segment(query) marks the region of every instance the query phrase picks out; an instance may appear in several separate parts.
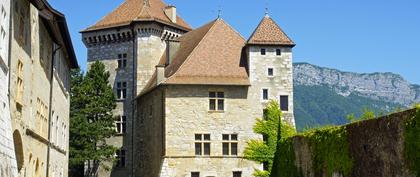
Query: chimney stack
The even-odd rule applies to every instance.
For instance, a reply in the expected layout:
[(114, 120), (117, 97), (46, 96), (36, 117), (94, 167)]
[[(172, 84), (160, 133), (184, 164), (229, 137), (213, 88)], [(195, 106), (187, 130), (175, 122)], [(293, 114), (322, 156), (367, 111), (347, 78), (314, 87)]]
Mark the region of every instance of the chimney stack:
[(156, 68), (156, 85), (158, 85), (166, 80), (165, 73), (165, 65), (157, 65)]
[(175, 56), (175, 55), (178, 51), (180, 45), (179, 41), (167, 39), (166, 42), (166, 57), (165, 66), (168, 66), (172, 61)]
[(176, 7), (172, 5), (168, 5), (170, 6), (165, 7), (164, 11), (166, 15), (171, 21), (171, 22), (176, 23), (177, 21)]

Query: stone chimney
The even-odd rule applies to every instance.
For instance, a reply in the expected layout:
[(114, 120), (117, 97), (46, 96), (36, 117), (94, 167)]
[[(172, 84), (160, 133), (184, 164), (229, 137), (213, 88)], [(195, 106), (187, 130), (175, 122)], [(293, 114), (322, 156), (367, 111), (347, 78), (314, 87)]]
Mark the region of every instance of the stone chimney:
[(167, 17), (174, 23), (175, 23), (177, 22), (177, 18), (176, 7), (172, 5), (168, 5), (170, 6), (165, 7), (164, 11)]
[(170, 64), (175, 56), (175, 54), (176, 54), (178, 50), (180, 45), (179, 41), (171, 40), (166, 40), (166, 59), (165, 64), (166, 66)]
[(166, 80), (165, 73), (165, 65), (157, 65), (156, 68), (156, 85), (158, 85)]

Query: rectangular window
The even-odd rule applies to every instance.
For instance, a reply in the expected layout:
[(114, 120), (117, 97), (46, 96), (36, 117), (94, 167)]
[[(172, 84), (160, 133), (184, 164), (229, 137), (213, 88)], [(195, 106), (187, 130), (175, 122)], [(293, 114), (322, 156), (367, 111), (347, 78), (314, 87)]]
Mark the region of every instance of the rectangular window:
[(209, 92), (209, 110), (212, 111), (224, 111), (224, 92)]
[(126, 68), (127, 64), (127, 54), (125, 53), (123, 54), (118, 54), (118, 69)]
[(281, 55), (281, 49), (276, 49), (276, 55), (279, 56)]
[(191, 177), (200, 177), (200, 172), (191, 172)]
[(280, 107), (282, 111), (288, 111), (289, 109), (289, 97), (285, 95), (281, 95), (283, 96), (280, 96)]
[(209, 156), (211, 152), (210, 149), (211, 149), (210, 144), (210, 134), (195, 134), (195, 155), (200, 156), (202, 155)]
[(123, 100), (124, 99), (127, 97), (127, 82), (117, 82), (117, 99)]
[(263, 47), (260, 51), (261, 55), (266, 55), (266, 49), (264, 48)]
[(118, 134), (122, 134), (126, 133), (126, 116), (119, 116), (116, 121), (115, 123), (116, 125), (116, 131)]
[(267, 75), (270, 77), (274, 76), (274, 69), (272, 68), (268, 68), (267, 71)]
[(238, 135), (236, 134), (223, 134), (222, 137), (222, 152), (224, 156), (237, 156), (238, 154)]
[(262, 99), (264, 100), (268, 100), (268, 96), (269, 98), (268, 94), (269, 95), (268, 93), (268, 89), (263, 89), (262, 94)]
[(233, 173), (233, 177), (241, 177), (242, 176), (242, 172), (238, 171), (234, 171)]
[(116, 155), (117, 163), (117, 167), (125, 167), (126, 159), (126, 151), (123, 149), (119, 149), (121, 150), (117, 150)]

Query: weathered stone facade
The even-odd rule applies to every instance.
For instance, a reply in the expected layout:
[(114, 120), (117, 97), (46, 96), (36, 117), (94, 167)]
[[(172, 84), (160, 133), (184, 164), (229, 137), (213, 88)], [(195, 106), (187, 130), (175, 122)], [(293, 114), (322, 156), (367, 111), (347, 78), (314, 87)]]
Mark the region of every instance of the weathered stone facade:
[[(33, 176), (37, 177), (44, 176), (68, 176), (68, 151), (70, 98), (69, 94), (70, 84), (70, 69), (78, 66), (70, 41), (64, 17), (60, 14), (56, 13), (46, 1), (32, 2), (24, 0), (16, 0), (13, 5), (11, 38), (10, 82), (10, 109), (12, 121), (14, 145), (19, 176)], [(41, 13), (52, 15), (56, 21), (42, 17)], [(38, 10), (42, 5), (43, 11)]]
[[(274, 100), (280, 103), (280, 96), (288, 96), (288, 110), (281, 110), (286, 121), (295, 127), (295, 121), (293, 111), (293, 92), (292, 47), (283, 46), (261, 45), (250, 45), (247, 50), (249, 63), (249, 69), (251, 85), (250, 90), (252, 93), (252, 99), (262, 104), (258, 105), (260, 111), (264, 109), (269, 100)], [(263, 89), (268, 89), (268, 99), (264, 100), (263, 97)], [(272, 69), (273, 75), (269, 74), (269, 69)], [(265, 50), (265, 55), (262, 55), (261, 50)], [(278, 56), (277, 50), (281, 50)]]
[(9, 57), (9, 38), (10, 10), (10, 0), (2, 0), (0, 3), (1, 14), (0, 15), (0, 163), (0, 176), (17, 177), (17, 169), (15, 156), (14, 149), (11, 120), (9, 108), (8, 90), (9, 80), (9, 69), (8, 65)]
[[(105, 64), (106, 69), (110, 74), (109, 82), (112, 86), (118, 97), (118, 84), (126, 83), (126, 87), (124, 87), (126, 94), (125, 98), (117, 98), (117, 107), (113, 112), (115, 116), (125, 116), (125, 132), (119, 132), (120, 134), (107, 140), (107, 143), (112, 145), (125, 151), (125, 165), (113, 167), (111, 171), (100, 167), (98, 174), (100, 176), (128, 176), (132, 174), (133, 140), (133, 114), (135, 110), (133, 99), (140, 93), (154, 73), (155, 67), (158, 63), (166, 48), (166, 44), (165, 39), (172, 38), (179, 36), (186, 31), (156, 23), (139, 23), (133, 26), (129, 26), (93, 31), (83, 32), (83, 39), (88, 51), (88, 66), (97, 60)], [(126, 65), (118, 67), (118, 60), (125, 60)], [(112, 166), (111, 162), (102, 162), (104, 163)]]
[[(201, 175), (208, 176), (232, 176), (232, 172), (242, 172), (242, 176), (252, 176), (254, 169), (258, 169), (262, 170), (262, 166), (251, 161), (243, 159), (243, 152), (248, 141), (252, 139), (262, 139), (262, 136), (255, 134), (252, 130), (256, 122), (256, 117), (262, 117), (262, 110), (256, 109), (254, 101), (250, 99), (252, 94), (247, 86), (193, 86), (181, 85), (179, 86), (163, 86), (139, 98), (138, 103), (138, 120), (138, 136), (143, 146), (136, 148), (136, 154), (139, 154), (139, 165), (136, 169), (136, 176), (143, 176), (181, 177), (190, 176), (191, 172), (200, 172)], [(233, 156), (227, 156), (222, 153), (222, 134), (234, 134), (238, 135), (238, 154)], [(194, 151), (195, 137), (196, 134), (210, 134), (210, 156), (196, 156)], [(225, 93), (225, 111), (221, 112), (215, 112), (209, 111), (209, 91), (220, 91)]]

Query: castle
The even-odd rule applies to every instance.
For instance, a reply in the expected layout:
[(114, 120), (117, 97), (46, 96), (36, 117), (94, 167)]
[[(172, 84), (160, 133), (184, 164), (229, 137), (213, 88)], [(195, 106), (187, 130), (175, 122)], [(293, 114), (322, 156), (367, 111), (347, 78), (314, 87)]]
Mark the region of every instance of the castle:
[(137, 176), (141, 177), (168, 176), (184, 177), (251, 176), (255, 169), (264, 169), (263, 165), (244, 159), (243, 152), (250, 139), (264, 139), (252, 131), (257, 119), (263, 117), (265, 107), (270, 100), (277, 100), (283, 113), (285, 120), (294, 125), (293, 106), (292, 49), (295, 44), (267, 14), (247, 41), (226, 22), (221, 17), (197, 29), (192, 29), (183, 19), (178, 16), (176, 7), (167, 5), (160, 0), (126, 0), (123, 4), (95, 24), (82, 31), (82, 38), (88, 50), (88, 64), (98, 60), (104, 63), (111, 76), (109, 80), (118, 99), (117, 107), (113, 113), (119, 117), (115, 123), (119, 136), (109, 139), (108, 143), (120, 148), (116, 155), (119, 163), (110, 171), (100, 168), (97, 176)]

